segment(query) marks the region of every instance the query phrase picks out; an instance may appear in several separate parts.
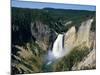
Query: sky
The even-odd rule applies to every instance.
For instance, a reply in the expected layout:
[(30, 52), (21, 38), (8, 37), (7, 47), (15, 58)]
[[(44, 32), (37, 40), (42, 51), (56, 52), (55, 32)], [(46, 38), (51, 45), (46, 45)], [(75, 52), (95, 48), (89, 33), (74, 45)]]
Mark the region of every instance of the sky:
[(96, 6), (89, 5), (85, 5), (73, 4), (68, 4), (54, 3), (48, 3), (38, 2), (24, 1), (12, 0), (12, 2), (11, 6), (14, 7), (27, 8), (33, 8), (34, 9), (35, 8), (40, 9), (48, 7), (50, 8), (63, 9), (67, 9), (80, 10), (84, 10), (95, 11), (96, 10)]

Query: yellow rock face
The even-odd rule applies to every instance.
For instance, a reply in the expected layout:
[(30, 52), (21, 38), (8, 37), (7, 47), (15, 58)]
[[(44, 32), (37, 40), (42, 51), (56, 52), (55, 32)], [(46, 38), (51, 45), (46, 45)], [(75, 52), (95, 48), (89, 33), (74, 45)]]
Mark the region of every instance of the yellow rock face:
[(76, 39), (76, 30), (74, 25), (73, 28), (72, 26), (66, 34), (65, 33), (64, 42), (64, 48), (68, 50), (67, 51), (72, 49), (74, 46)]
[[(76, 30), (74, 26), (69, 29), (69, 30), (65, 35), (64, 41), (64, 45), (65, 49), (67, 48), (68, 49), (72, 49), (73, 47), (80, 46), (80, 45), (85, 46), (89, 48), (90, 48), (92, 42), (94, 38), (93, 39), (94, 33), (90, 33), (91, 23), (92, 25), (93, 19), (90, 19), (84, 22), (82, 22), (81, 26), (80, 26), (78, 31), (76, 34)], [(91, 35), (90, 36), (90, 34), (91, 34)], [(91, 39), (92, 39), (92, 40), (91, 41)]]
[(90, 19), (82, 23), (80, 27), (79, 28), (78, 32), (77, 33), (77, 38), (75, 46), (76, 45), (77, 46), (82, 44), (87, 47), (90, 47), (89, 40), (90, 35), (90, 31), (91, 25), (93, 21), (93, 19)]

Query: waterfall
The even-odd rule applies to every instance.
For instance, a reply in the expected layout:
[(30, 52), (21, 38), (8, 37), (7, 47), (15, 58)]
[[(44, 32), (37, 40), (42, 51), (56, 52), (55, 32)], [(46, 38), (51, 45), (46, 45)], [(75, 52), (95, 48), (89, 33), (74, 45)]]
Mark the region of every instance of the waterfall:
[(56, 59), (62, 57), (64, 55), (62, 54), (64, 50), (63, 45), (64, 41), (63, 43), (63, 34), (59, 34), (53, 45), (52, 52), (54, 56)]
[(63, 39), (64, 35), (63, 34), (59, 34), (57, 38), (54, 42), (52, 50), (50, 50), (48, 51), (47, 60), (48, 60), (47, 65), (51, 64), (53, 61), (56, 61), (54, 60), (60, 58), (64, 56), (64, 39), (63, 41), (64, 37)]
[[(50, 64), (57, 59), (61, 58), (66, 55), (69, 54), (72, 49), (73, 48), (85, 42), (86, 42), (86, 46), (90, 45), (89, 44), (89, 37), (91, 25), (93, 21), (93, 19), (90, 19), (82, 23), (80, 27), (79, 28), (78, 32), (76, 33), (75, 27), (71, 27), (67, 32), (64, 37), (64, 34), (59, 34), (57, 38), (54, 42), (53, 44), (53, 48), (50, 50), (49, 51), (47, 57), (48, 61), (49, 60), (47, 64), (49, 65)], [(77, 38), (76, 36), (77, 33)]]

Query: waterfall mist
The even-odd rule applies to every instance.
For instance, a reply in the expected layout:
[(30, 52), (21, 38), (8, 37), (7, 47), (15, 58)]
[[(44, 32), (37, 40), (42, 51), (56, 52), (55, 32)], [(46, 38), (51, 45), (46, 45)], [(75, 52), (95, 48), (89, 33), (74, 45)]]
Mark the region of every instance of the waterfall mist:
[[(84, 41), (86, 41), (88, 45), (88, 41), (89, 41), (88, 39), (89, 39), (89, 32), (90, 32), (91, 25), (93, 21), (93, 19), (90, 19), (86, 21), (81, 23), (82, 23), (77, 33), (76, 33), (75, 27), (70, 28), (69, 31), (66, 34), (65, 36), (66, 36), (66, 38), (64, 38), (64, 34), (59, 34), (56, 40), (54, 41), (52, 49), (48, 51), (48, 53), (46, 57), (47, 60), (47, 65), (51, 64), (53, 62), (56, 60), (57, 61), (58, 59), (60, 59), (66, 55), (69, 54), (73, 47), (75, 47), (75, 46), (80, 44), (80, 42), (83, 43)], [(67, 42), (65, 45), (67, 45), (66, 47), (64, 47), (64, 42)], [(71, 39), (72, 37), (71, 36), (75, 35), (73, 39)], [(63, 40), (67, 38), (67, 40), (66, 41)], [(75, 40), (73, 40), (73, 39), (76, 38), (76, 43)], [(73, 44), (71, 40), (73, 40), (74, 43)], [(77, 35), (77, 38), (75, 36)], [(68, 42), (69, 41), (69, 42)]]

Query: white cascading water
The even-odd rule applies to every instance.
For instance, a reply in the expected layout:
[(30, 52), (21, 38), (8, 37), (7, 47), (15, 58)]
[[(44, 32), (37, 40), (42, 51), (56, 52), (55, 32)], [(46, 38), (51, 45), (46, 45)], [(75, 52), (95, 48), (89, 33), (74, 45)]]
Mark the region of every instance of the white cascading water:
[[(47, 58), (49, 60), (47, 64), (48, 65), (52, 63), (52, 61), (55, 61), (55, 59), (58, 59), (61, 58), (66, 55), (67, 53), (69, 53), (70, 49), (64, 49), (64, 46), (63, 45), (64, 45), (64, 41), (63, 41), (64, 38), (63, 38), (64, 35), (63, 34), (59, 34), (53, 45), (52, 51), (50, 51), (48, 52)], [(86, 40), (86, 38), (88, 38), (89, 35), (90, 28), (93, 21), (93, 19), (89, 19), (88, 21), (82, 23), (82, 25), (80, 27), (78, 32), (78, 37), (77, 38), (79, 41)], [(87, 37), (85, 38), (85, 37)], [(75, 43), (76, 44), (76, 43)]]
[(64, 52), (63, 43), (63, 34), (59, 34), (53, 45), (52, 51), (49, 51), (48, 54), (47, 59), (50, 61), (46, 64), (48, 65), (52, 63), (52, 61), (54, 61), (56, 59), (60, 58), (64, 56)]
[(55, 58), (57, 59), (63, 56), (63, 54), (62, 54), (64, 50), (63, 45), (63, 34), (59, 34), (53, 45), (53, 47), (52, 52)]

